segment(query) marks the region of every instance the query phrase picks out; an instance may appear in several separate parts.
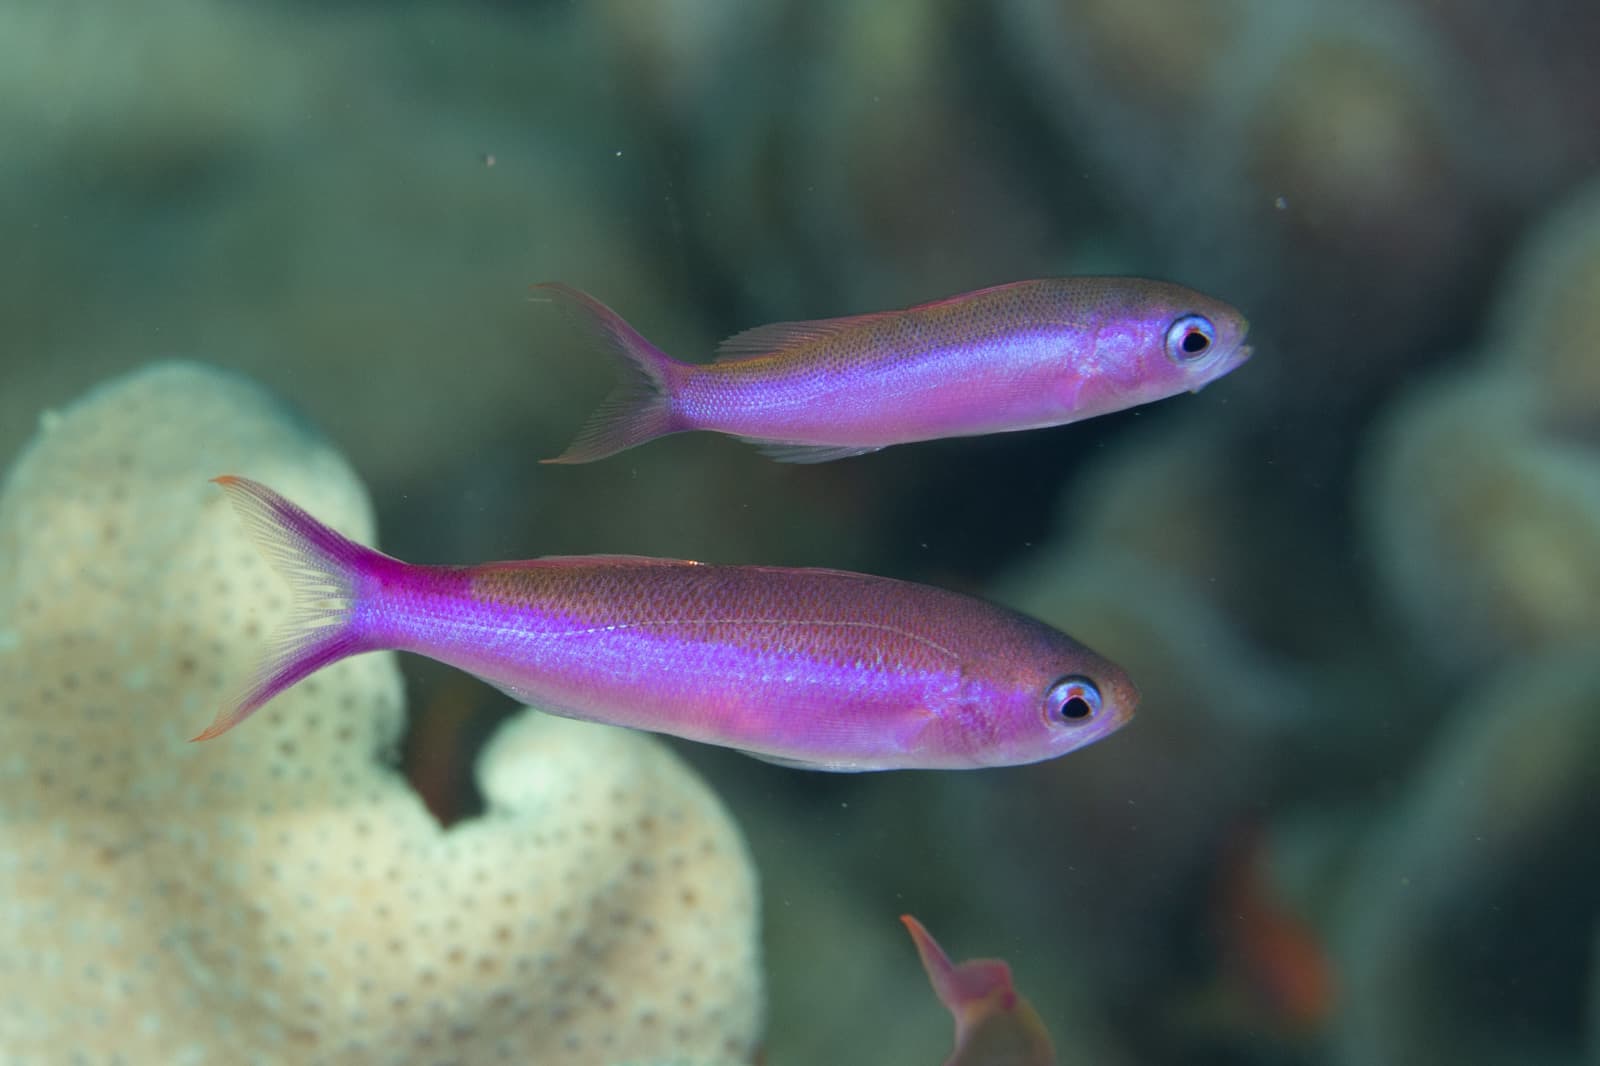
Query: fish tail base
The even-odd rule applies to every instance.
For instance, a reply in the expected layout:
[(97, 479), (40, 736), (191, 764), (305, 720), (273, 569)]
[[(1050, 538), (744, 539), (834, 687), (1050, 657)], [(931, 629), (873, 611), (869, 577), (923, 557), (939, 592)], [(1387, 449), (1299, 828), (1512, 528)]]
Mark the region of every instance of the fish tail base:
[(386, 566), (401, 567), (397, 560), (345, 538), (266, 486), (243, 478), (226, 476), (215, 479), (269, 562), (290, 584), (293, 600), (290, 615), (275, 636), (253, 678), (240, 695), (221, 710), (211, 724), (191, 740), (208, 740), (227, 732), (281, 692), (328, 665), (360, 652), (374, 649), (360, 631), (355, 610), (370, 579)]
[(583, 330), (593, 336), (613, 355), (621, 376), (617, 385), (590, 418), (571, 445), (560, 455), (542, 462), (557, 464), (574, 464), (592, 462), (665, 435), (693, 428), (682, 416), (677, 405), (678, 385), (692, 368), (671, 358), (643, 337), (611, 309), (582, 291), (559, 283), (545, 283), (534, 288), (558, 301)]

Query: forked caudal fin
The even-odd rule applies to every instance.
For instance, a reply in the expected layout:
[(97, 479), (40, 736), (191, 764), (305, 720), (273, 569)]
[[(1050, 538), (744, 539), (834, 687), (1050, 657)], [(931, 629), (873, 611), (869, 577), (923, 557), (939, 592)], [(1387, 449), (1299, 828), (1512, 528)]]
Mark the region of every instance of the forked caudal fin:
[(689, 428), (681, 424), (675, 406), (675, 382), (692, 368), (671, 358), (647, 340), (615, 312), (588, 294), (561, 283), (542, 283), (533, 288), (560, 303), (578, 325), (598, 339), (615, 357), (623, 377), (563, 454), (543, 463), (574, 464), (596, 461), (655, 438)]
[(364, 579), (384, 563), (397, 564), (390, 557), (343, 537), (264, 485), (237, 476), (221, 476), (212, 480), (225, 491), (233, 507), (272, 566), (291, 585), (293, 600), (290, 617), (275, 637), (258, 670), (243, 694), (192, 740), (208, 740), (230, 730), (278, 694), (318, 670), (348, 656), (373, 649), (364, 643), (352, 614)]

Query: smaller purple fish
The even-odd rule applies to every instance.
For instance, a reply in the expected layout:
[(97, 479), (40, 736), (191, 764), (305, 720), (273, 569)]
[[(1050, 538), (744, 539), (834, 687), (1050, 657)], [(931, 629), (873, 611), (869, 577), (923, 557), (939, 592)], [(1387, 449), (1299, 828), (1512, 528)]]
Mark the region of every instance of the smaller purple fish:
[(1008, 964), (1001, 960), (981, 959), (954, 964), (927, 930), (910, 914), (900, 918), (910, 933), (937, 997), (950, 1010), (956, 1022), (955, 1047), (944, 1066), (1054, 1066), (1056, 1060), (1052, 1040), (1033, 1006), (1015, 990)]
[(1002, 285), (894, 311), (756, 327), (722, 342), (715, 361), (705, 366), (678, 362), (653, 345), (612, 310), (588, 294), (558, 282), (534, 288), (561, 302), (618, 357), (625, 376), (566, 452), (549, 463), (589, 463), (666, 434), (705, 429), (746, 439), (780, 462), (814, 463), (861, 454), (895, 444), (1063, 425), (1199, 389), (1247, 360), (1247, 320), (1230, 306), (1178, 285), (1134, 278), (1080, 277), (1025, 281)]
[(248, 689), (195, 739), (218, 737), (298, 681), (348, 656), (379, 650), (407, 650), (465, 670), (519, 700), (551, 713), (728, 746), (777, 763), (824, 770), (959, 769), (1027, 763), (1057, 757), (1111, 733), (1134, 714), (1138, 692), (1117, 666), (1045, 624), (974, 598), (906, 582), (835, 570), (720, 565), (632, 556), (558, 557), (467, 566), (411, 565), (350, 541), (263, 485), (227, 475), (215, 478), (267, 557), (295, 590), (295, 611)]

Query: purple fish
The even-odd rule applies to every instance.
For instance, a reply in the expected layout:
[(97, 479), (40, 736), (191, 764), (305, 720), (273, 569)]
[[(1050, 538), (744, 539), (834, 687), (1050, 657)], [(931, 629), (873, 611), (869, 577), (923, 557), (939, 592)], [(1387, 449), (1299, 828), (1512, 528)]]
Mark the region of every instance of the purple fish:
[(195, 739), (215, 738), (304, 677), (351, 654), (392, 649), (415, 652), (470, 672), (513, 697), (553, 714), (665, 733), (734, 748), (782, 764), (843, 772), (903, 768), (967, 768), (1028, 763), (1058, 756), (1109, 734), (1132, 717), (1138, 693), (1118, 667), (1046, 625), (976, 599), (916, 584), (834, 570), (716, 565), (628, 556), (559, 557), (461, 567), (410, 565), (345, 539), (263, 485), (237, 477), (216, 478), (267, 556), (294, 587), (297, 609), (247, 692)]
[(1054, 1066), (1056, 1061), (1051, 1038), (1034, 1008), (1015, 988), (1008, 963), (995, 959), (978, 959), (955, 964), (928, 932), (912, 915), (902, 915), (901, 920), (911, 935), (936, 995), (956, 1019), (955, 1048), (944, 1066)]
[(556, 463), (592, 462), (665, 434), (706, 429), (746, 439), (780, 462), (822, 462), (913, 441), (1014, 431), (1066, 424), (1199, 389), (1247, 360), (1247, 320), (1228, 305), (1174, 284), (1130, 278), (1085, 277), (1026, 281), (993, 287), (896, 311), (756, 327), (725, 340), (710, 365), (685, 364), (664, 354), (600, 301), (562, 283), (534, 287), (565, 303), (618, 356), (626, 377)]

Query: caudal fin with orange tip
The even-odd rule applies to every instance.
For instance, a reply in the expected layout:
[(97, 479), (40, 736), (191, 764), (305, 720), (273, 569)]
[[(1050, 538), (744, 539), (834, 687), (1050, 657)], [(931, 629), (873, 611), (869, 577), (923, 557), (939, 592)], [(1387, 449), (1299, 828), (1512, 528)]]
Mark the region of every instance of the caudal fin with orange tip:
[(220, 711), (211, 724), (190, 740), (210, 740), (228, 731), (281, 692), (320, 669), (350, 655), (371, 649), (362, 638), (352, 614), (365, 578), (384, 565), (400, 565), (396, 560), (341, 536), (263, 484), (227, 474), (215, 479), (269, 562), (289, 582), (294, 597), (290, 617), (276, 635), (254, 677), (239, 698)]
[(955, 1019), (955, 1046), (944, 1066), (991, 1066), (1000, 1062), (1013, 1066), (1055, 1066), (1054, 1045), (1035, 1009), (1015, 989), (1008, 964), (999, 959), (976, 959), (954, 964), (928, 931), (911, 915), (900, 916), (912, 938), (936, 995)]

